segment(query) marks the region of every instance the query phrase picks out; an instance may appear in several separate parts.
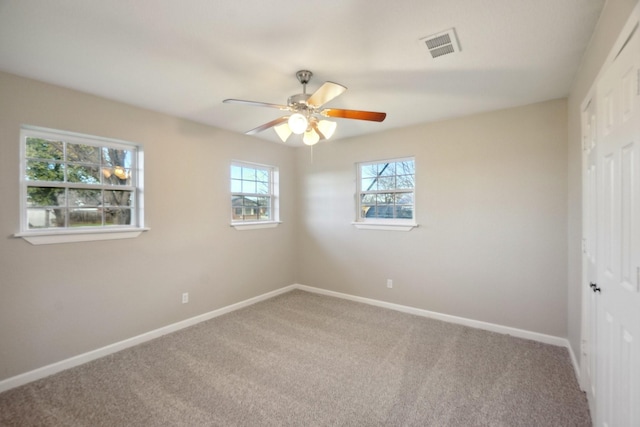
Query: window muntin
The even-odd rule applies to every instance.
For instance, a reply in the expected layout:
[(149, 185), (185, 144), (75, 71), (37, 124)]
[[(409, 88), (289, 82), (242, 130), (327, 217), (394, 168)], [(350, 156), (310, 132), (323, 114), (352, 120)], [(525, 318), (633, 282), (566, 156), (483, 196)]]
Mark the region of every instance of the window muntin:
[(92, 136), (24, 126), (21, 132), (22, 168), (22, 211), (21, 232), (59, 232), (130, 229), (142, 226), (140, 186), (142, 182), (141, 149), (139, 145)]
[(274, 178), (277, 170), (274, 167), (245, 163), (235, 162), (231, 164), (230, 173), (231, 201), (231, 213), (232, 223), (244, 223), (276, 221), (276, 187), (274, 183)]
[(404, 158), (371, 162), (359, 163), (357, 167), (358, 177), (357, 181), (358, 189), (358, 222), (414, 222), (415, 208), (415, 160), (411, 158)]

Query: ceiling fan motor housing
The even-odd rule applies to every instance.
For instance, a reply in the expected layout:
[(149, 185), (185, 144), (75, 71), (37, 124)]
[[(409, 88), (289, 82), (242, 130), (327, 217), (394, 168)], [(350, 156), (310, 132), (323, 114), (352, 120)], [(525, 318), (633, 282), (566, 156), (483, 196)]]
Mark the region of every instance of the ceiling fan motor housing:
[(289, 97), (287, 102), (290, 107), (292, 107), (297, 110), (302, 109), (306, 109), (308, 106), (307, 101), (310, 97), (311, 95), (310, 94), (302, 93), (303, 94), (299, 94), (293, 95)]

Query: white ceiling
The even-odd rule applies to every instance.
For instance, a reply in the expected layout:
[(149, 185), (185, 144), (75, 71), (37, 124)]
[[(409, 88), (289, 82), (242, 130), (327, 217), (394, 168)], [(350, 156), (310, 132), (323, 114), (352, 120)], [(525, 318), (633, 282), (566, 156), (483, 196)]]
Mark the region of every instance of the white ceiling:
[[(347, 92), (329, 103), (329, 107), (388, 112), (384, 123), (338, 119), (337, 139), (567, 96), (605, 0), (267, 0), (0, 0), (0, 70), (29, 77), (241, 133), (283, 115), (275, 109), (221, 103), (224, 98), (237, 98), (285, 105), (288, 96), (302, 92), (294, 73), (305, 68), (315, 73), (306, 92), (315, 91), (325, 80), (348, 86)], [(462, 52), (433, 59), (419, 39), (455, 27)], [(280, 143), (272, 129), (256, 136)], [(300, 144), (299, 137), (288, 140), (295, 145)]]

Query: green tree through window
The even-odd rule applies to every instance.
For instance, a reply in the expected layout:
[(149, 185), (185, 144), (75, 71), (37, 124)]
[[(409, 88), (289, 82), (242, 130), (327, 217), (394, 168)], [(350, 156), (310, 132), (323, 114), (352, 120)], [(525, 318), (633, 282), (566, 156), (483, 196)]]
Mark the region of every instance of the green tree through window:
[(101, 139), (97, 140), (87, 136), (69, 135), (67, 139), (62, 135), (39, 130), (23, 130), (24, 152), (25, 208), (26, 230), (72, 228), (82, 227), (131, 226), (136, 225), (136, 209), (138, 173), (137, 165), (138, 149), (135, 145), (118, 143), (110, 144)]

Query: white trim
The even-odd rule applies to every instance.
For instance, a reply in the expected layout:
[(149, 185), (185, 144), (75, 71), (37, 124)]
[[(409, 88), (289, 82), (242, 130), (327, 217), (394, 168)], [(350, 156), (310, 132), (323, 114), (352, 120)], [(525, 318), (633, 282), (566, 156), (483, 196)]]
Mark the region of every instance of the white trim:
[(120, 149), (130, 149), (134, 147), (142, 146), (140, 144), (120, 139), (87, 134), (38, 126), (28, 125), (21, 125), (21, 130), (25, 130), (31, 135), (46, 139), (50, 138), (52, 134), (58, 136), (68, 142), (97, 146), (99, 147), (105, 144)]
[(581, 368), (577, 358), (572, 348), (568, 339), (563, 340), (566, 341), (566, 345), (564, 345), (567, 349), (569, 353), (570, 357), (574, 370), (579, 387), (584, 391), (585, 391), (582, 387), (582, 381)]
[[(591, 83), (590, 87), (580, 105), (581, 113), (585, 110), (591, 100), (595, 98), (596, 87), (598, 82), (614, 61), (632, 32), (640, 22), (640, 0), (639, 1), (631, 12), (624, 26), (618, 35), (606, 58), (602, 64), (596, 76)], [(636, 31), (640, 31), (640, 29), (636, 29)]]
[(15, 233), (14, 237), (22, 238), (33, 245), (40, 245), (66, 243), (111, 240), (118, 239), (137, 238), (142, 232), (150, 230), (148, 228), (134, 228), (130, 229), (112, 229), (114, 230), (105, 229), (77, 232), (62, 232), (58, 233), (46, 232), (40, 233), (34, 232)]
[(409, 231), (416, 227), (419, 227), (417, 223), (404, 224), (384, 223), (357, 222), (352, 222), (353, 226), (359, 229), (377, 230), (394, 231)]
[(271, 298), (295, 289), (295, 285), (291, 285), (233, 304), (229, 305), (213, 311), (178, 322), (129, 338), (70, 358), (0, 381), (0, 393), (7, 390), (14, 388), (83, 364), (168, 334), (219, 316)]
[[(238, 192), (230, 192), (231, 209), (238, 208), (232, 205), (234, 196), (264, 197), (268, 197), (270, 201), (270, 219), (263, 221), (233, 221), (233, 213), (231, 216), (231, 226), (239, 230), (245, 230), (277, 227), (280, 222), (280, 212), (279, 205), (280, 201), (279, 182), (279, 168), (275, 166), (236, 160), (232, 160), (230, 164), (230, 172), (232, 167), (248, 168), (267, 171), (269, 175), (269, 194), (262, 194)], [(230, 173), (229, 178), (230, 185), (234, 179)], [(244, 224), (246, 227), (241, 228)]]
[(407, 313), (470, 327), (513, 336), (558, 346), (567, 347), (569, 344), (567, 339), (539, 333), (476, 320), (434, 312), (426, 310), (368, 298), (356, 296), (298, 284), (296, 288), (301, 290), (344, 299)]
[(233, 223), (229, 224), (236, 229), (240, 231), (258, 229), (270, 228), (274, 228), (278, 226), (281, 222), (277, 221), (266, 221), (262, 222), (251, 222)]
[[(415, 155), (404, 157), (370, 161), (355, 163), (356, 175), (356, 191), (354, 199), (355, 204), (356, 218), (352, 225), (359, 229), (381, 230), (392, 231), (409, 231), (418, 225), (415, 222), (416, 214), (417, 210), (416, 205), (416, 184), (417, 180), (416, 177), (417, 171)], [(361, 187), (362, 183), (362, 166), (394, 162), (406, 162), (410, 161), (414, 163), (414, 186), (411, 192), (413, 195), (413, 213), (412, 218), (402, 219), (383, 219), (379, 218), (369, 219), (361, 219), (361, 196), (364, 191)], [(400, 189), (395, 188), (391, 190), (379, 191), (377, 192), (405, 192)]]
[(296, 289), (358, 302), (411, 314), (475, 328), (508, 335), (567, 348), (576, 373), (579, 371), (576, 359), (567, 339), (510, 327), (434, 312), (422, 309), (337, 292), (299, 284), (293, 284), (276, 290), (200, 315), (135, 336), (40, 368), (0, 381), (0, 393), (5, 391), (80, 365), (168, 334), (274, 297)]
[[(146, 231), (144, 220), (144, 148), (142, 144), (117, 139), (28, 125), (21, 125), (20, 132), (20, 230), (14, 237), (20, 237), (35, 245), (134, 238), (139, 236), (141, 232)], [(97, 228), (81, 229), (70, 227), (39, 229), (30, 229), (28, 224), (27, 205), (27, 189), (30, 182), (34, 185), (61, 188), (90, 188), (103, 191), (114, 187), (101, 184), (86, 185), (81, 183), (55, 182), (27, 181), (25, 177), (26, 173), (26, 138), (33, 137), (49, 139), (56, 136), (65, 143), (83, 144), (98, 147), (108, 147), (133, 151), (131, 169), (135, 171), (132, 184), (128, 185), (117, 186), (117, 190), (124, 190), (132, 192), (135, 196), (131, 210), (133, 217), (131, 227), (115, 226), (106, 226)], [(65, 156), (64, 163), (68, 162)]]

